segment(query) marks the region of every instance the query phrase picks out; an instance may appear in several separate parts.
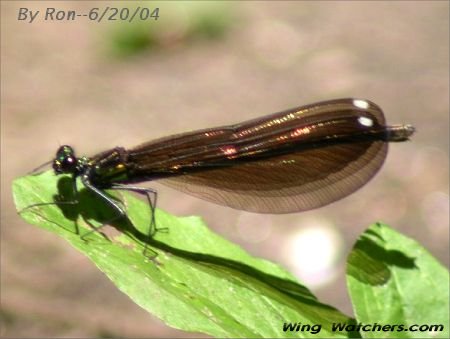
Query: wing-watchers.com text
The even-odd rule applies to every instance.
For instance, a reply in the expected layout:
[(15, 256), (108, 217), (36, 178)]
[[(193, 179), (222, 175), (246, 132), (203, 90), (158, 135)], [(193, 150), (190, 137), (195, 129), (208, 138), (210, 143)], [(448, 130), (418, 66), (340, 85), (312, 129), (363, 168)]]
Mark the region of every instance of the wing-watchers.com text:
[[(421, 324), (423, 325), (415, 324), (410, 325), (400, 324), (380, 324), (376, 323), (368, 324), (358, 323), (354, 324), (342, 323), (333, 323), (331, 326), (331, 332), (336, 332), (405, 332), (409, 331), (414, 332), (426, 332), (430, 333), (437, 332), (442, 332), (444, 328), (443, 324)], [(316, 334), (320, 332), (322, 328), (322, 324), (303, 324), (299, 322), (295, 323), (284, 323), (283, 328), (283, 332), (308, 332), (312, 334)]]

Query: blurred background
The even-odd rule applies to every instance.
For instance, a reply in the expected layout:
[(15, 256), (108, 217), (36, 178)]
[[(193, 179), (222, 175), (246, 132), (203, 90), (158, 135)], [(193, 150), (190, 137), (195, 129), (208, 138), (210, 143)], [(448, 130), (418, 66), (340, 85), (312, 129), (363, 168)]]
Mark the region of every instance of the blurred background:
[[(212, 204), (178, 192), (154, 182), (146, 185), (158, 190), (159, 208), (179, 216), (200, 215), (212, 229), (256, 255), (278, 263), (291, 271), (323, 301), (352, 316), (345, 280), (345, 260), (359, 234), (374, 222), (381, 221), (420, 242), (444, 265), (449, 266), (449, 3), (440, 1), (415, 2), (281, 2), (89, 2), (37, 2), (1, 1), (1, 330), (2, 337), (199, 337), (197, 333), (187, 333), (169, 328), (134, 304), (85, 258), (60, 239), (22, 221), (16, 213), (11, 194), (11, 181), (53, 157), (59, 144), (74, 144), (79, 154), (91, 155), (116, 146), (132, 147), (145, 141), (179, 132), (234, 123), (304, 104), (341, 97), (359, 97), (371, 100), (383, 107), (388, 123), (412, 123), (418, 130), (410, 142), (392, 144), (385, 164), (377, 176), (355, 194), (323, 208), (305, 213), (272, 216), (247, 213)], [(105, 6), (133, 9), (139, 6), (153, 10), (159, 6), (158, 19), (96, 22), (80, 16), (73, 21), (44, 21), (44, 13), (48, 7), (88, 14), (92, 8)], [(21, 7), (40, 12), (32, 23), (17, 18)]]

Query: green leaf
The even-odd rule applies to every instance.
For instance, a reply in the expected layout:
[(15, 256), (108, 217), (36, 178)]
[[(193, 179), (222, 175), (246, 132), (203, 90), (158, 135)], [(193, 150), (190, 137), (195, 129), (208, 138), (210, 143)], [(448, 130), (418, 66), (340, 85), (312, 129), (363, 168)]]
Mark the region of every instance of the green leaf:
[[(369, 324), (391, 325), (391, 329), (375, 331), (361, 331), (361, 336), (369, 338), (422, 338), (426, 337), (443, 338), (449, 338), (449, 272), (419, 244), (384, 225), (378, 224), (372, 226), (360, 237), (349, 256), (347, 270), (347, 284), (358, 323)], [(399, 331), (397, 327), (392, 329), (393, 324), (402, 324), (406, 327), (413, 325), (443, 325), (443, 331)]]
[[(123, 7), (129, 7), (130, 18), (134, 12), (146, 19), (128, 21), (116, 20), (113, 25), (107, 27), (102, 37), (112, 55), (119, 57), (129, 57), (147, 50), (170, 50), (177, 46), (189, 44), (196, 41), (219, 40), (227, 33), (236, 21), (234, 13), (234, 5), (224, 1), (184, 1), (157, 2), (153, 1), (150, 8), (144, 0), (140, 10), (139, 6), (130, 7), (128, 3)], [(127, 16), (126, 10), (121, 16)]]
[[(217, 337), (348, 337), (356, 334), (345, 332), (331, 332), (332, 323), (352, 323), (351, 319), (329, 306), (320, 303), (308, 289), (298, 283), (294, 277), (279, 266), (264, 260), (252, 257), (239, 247), (211, 232), (198, 217), (177, 218), (158, 209), (156, 213), (157, 226), (167, 230), (158, 232), (148, 241), (147, 231), (149, 226), (150, 214), (148, 204), (122, 191), (119, 197), (125, 206), (133, 226), (122, 220), (115, 219), (114, 211), (83, 188), (77, 194), (78, 204), (59, 204), (28, 206), (45, 202), (74, 200), (71, 178), (64, 176), (58, 179), (48, 171), (40, 175), (24, 177), (16, 180), (13, 185), (14, 198), (18, 209), (25, 220), (59, 235), (92, 260), (98, 268), (106, 274), (117, 287), (139, 305), (164, 321), (167, 325), (187, 331), (201, 332)], [(320, 333), (316, 334), (312, 331), (283, 331), (284, 322), (321, 327)], [(101, 230), (109, 239), (97, 232), (91, 233), (84, 242), (79, 235), (91, 230), (88, 224), (100, 225), (109, 219), (109, 224)], [(146, 242), (157, 255), (152, 261), (142, 254)]]

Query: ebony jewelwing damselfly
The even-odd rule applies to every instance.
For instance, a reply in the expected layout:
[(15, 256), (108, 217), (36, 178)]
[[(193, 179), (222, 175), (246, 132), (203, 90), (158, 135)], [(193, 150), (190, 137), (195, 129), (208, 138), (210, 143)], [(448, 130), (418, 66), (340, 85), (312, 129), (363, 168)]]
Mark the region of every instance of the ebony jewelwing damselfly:
[(146, 181), (158, 180), (179, 190), (210, 201), (237, 209), (261, 213), (290, 213), (308, 210), (329, 204), (350, 194), (368, 182), (381, 167), (386, 157), (388, 142), (398, 142), (408, 140), (415, 130), (411, 125), (387, 125), (382, 110), (375, 104), (367, 100), (348, 98), (316, 103), (269, 115), (238, 124), (183, 133), (151, 141), (130, 149), (117, 147), (90, 157), (77, 157), (72, 146), (60, 146), (52, 163), (55, 174), (72, 174), (74, 189), (76, 193), (76, 178), (80, 177), (84, 186), (115, 209), (120, 217), (127, 217), (126, 211), (106, 193), (104, 189), (129, 190), (147, 196), (151, 212), (150, 238), (155, 226), (156, 191), (134, 185)]

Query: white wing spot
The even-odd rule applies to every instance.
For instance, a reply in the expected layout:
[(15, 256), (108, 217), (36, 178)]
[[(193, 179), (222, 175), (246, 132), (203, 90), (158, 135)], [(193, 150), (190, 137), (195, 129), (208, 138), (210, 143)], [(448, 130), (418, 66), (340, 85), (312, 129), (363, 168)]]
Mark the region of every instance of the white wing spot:
[(359, 108), (364, 109), (368, 109), (369, 107), (369, 103), (367, 101), (359, 99), (354, 99), (353, 101), (353, 105)]
[(368, 127), (372, 127), (373, 125), (373, 120), (367, 117), (363, 117), (363, 116), (358, 118), (358, 122), (362, 125)]

